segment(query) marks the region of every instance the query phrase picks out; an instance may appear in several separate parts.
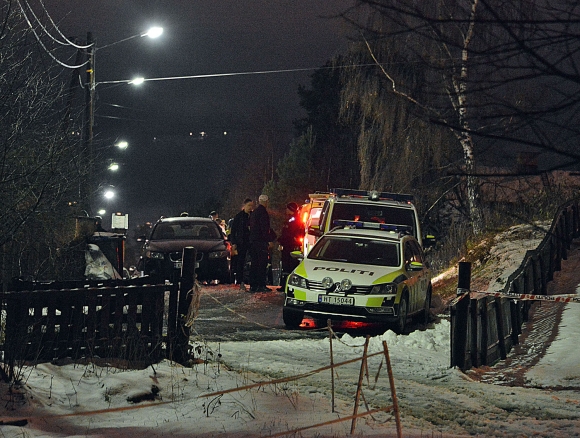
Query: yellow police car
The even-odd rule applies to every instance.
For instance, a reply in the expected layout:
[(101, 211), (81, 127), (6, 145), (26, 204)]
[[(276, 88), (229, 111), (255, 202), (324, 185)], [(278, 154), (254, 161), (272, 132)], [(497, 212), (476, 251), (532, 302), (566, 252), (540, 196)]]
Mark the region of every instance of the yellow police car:
[(283, 313), (284, 324), (289, 328), (298, 328), (306, 315), (317, 320), (347, 320), (389, 324), (397, 333), (404, 333), (409, 316), (419, 316), (424, 323), (429, 320), (432, 290), (431, 281), (432, 272), (425, 263), (422, 249), (409, 226), (377, 223), (339, 220), (335, 222), (336, 228), (322, 236), (287, 280)]

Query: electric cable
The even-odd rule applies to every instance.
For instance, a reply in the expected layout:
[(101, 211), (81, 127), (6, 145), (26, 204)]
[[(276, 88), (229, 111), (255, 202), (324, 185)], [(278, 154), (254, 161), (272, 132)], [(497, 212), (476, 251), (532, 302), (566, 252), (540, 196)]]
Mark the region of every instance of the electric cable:
[(39, 1), (40, 5), (42, 6), (43, 10), (51, 24), (58, 33), (64, 40), (64, 42), (59, 40), (54, 37), (42, 23), (30, 5), (27, 0), (24, 0), (24, 2), (33, 16), (35, 20), (39, 25), (47, 36), (51, 38), (55, 43), (65, 46), (70, 46), (74, 47), (78, 49), (85, 49), (89, 48), (94, 45), (94, 43), (86, 45), (79, 45), (72, 41), (67, 38), (60, 30), (56, 24), (52, 19), (45, 6), (43, 2)]
[(48, 55), (56, 62), (63, 67), (70, 69), (76, 69), (84, 66), (88, 64), (89, 60), (86, 61), (79, 65), (70, 65), (63, 62), (54, 56), (51, 52), (45, 45), (40, 38), (29, 19), (24, 8), (19, 0), (17, 0), (17, 3), (20, 8), (25, 19), (30, 29), (34, 35), (37, 41)]

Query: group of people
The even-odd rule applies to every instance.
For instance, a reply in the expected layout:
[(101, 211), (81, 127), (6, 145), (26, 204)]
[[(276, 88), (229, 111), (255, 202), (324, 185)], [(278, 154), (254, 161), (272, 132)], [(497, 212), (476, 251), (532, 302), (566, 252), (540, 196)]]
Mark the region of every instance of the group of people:
[(244, 281), (244, 270), (247, 255), (251, 259), (249, 277), (250, 292), (267, 292), (268, 260), (277, 239), (281, 255), (283, 276), (287, 275), (297, 266), (298, 262), (290, 256), (290, 252), (300, 247), (300, 236), (304, 236), (304, 231), (301, 227), (298, 215), (300, 209), (296, 203), (288, 203), (287, 208), (288, 217), (281, 231), (280, 238), (272, 229), (268, 212), (269, 200), (267, 195), (263, 194), (258, 197), (258, 203), (255, 207), (252, 199), (248, 198), (244, 200), (241, 210), (235, 215), (232, 221), (228, 238), (232, 246), (232, 266), (236, 280), (239, 285), (240, 289), (247, 290)]

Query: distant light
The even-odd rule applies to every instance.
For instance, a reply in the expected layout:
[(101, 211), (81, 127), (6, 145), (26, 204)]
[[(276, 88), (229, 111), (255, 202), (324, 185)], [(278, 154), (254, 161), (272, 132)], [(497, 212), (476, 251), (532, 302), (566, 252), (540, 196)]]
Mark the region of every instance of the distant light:
[(146, 80), (142, 77), (137, 77), (127, 83), (134, 85), (140, 85)]
[(117, 163), (112, 163), (108, 166), (108, 170), (115, 172), (116, 171), (119, 169), (119, 164)]
[(115, 193), (111, 190), (107, 190), (106, 192), (105, 190), (104, 197), (107, 199), (112, 199), (115, 195)]
[(106, 210), (104, 209), (99, 209), (97, 213), (102, 216), (106, 214)]
[(191, 132), (188, 134), (191, 136), (193, 136), (193, 133)]
[(227, 131), (224, 131), (223, 134), (224, 136), (227, 135)]
[(206, 137), (206, 132), (202, 131), (201, 133), (200, 131), (200, 136), (204, 137), (205, 135)]
[(128, 146), (129, 145), (127, 141), (120, 141), (116, 143), (115, 142), (115, 146), (121, 149), (126, 149)]
[(147, 36), (151, 38), (156, 38), (163, 34), (163, 28), (161, 27), (151, 27), (147, 32), (142, 35), (143, 36)]

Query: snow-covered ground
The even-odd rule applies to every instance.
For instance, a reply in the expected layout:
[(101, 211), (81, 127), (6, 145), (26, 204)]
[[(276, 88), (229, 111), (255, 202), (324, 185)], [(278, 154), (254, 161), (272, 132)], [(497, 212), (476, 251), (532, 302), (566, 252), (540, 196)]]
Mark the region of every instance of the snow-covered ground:
[[(298, 375), (327, 366), (330, 362), (330, 343), (328, 339), (294, 339), (286, 340), (199, 344), (200, 359), (209, 359), (188, 369), (166, 361), (143, 370), (122, 371), (115, 368), (73, 364), (62, 366), (47, 364), (22, 369), (23, 389), (10, 393), (6, 385), (0, 385), (2, 398), (0, 421), (26, 419), (27, 425), (0, 426), (0, 437), (81, 436), (125, 437), (134, 436), (261, 436), (347, 436), (351, 428), (351, 420), (294, 432), (301, 428), (350, 416), (360, 372), (360, 361), (340, 367), (335, 374), (335, 413), (332, 409), (331, 373), (327, 370), (298, 379), (221, 394), (205, 395), (269, 380)], [(580, 304), (569, 304), (564, 312), (560, 333), (540, 362), (525, 374), (530, 387), (512, 387), (478, 382), (450, 366), (450, 323), (442, 316), (426, 330), (399, 337), (390, 331), (369, 339), (369, 354), (381, 352), (385, 340), (389, 351), (405, 437), (497, 436), (502, 437), (561, 437), (580, 436), (580, 372), (578, 368), (577, 336), (580, 325)], [(363, 399), (371, 408), (392, 406), (390, 386), (383, 355), (370, 357), (363, 381)], [(396, 436), (395, 422), (391, 414), (382, 413), (357, 420), (355, 436)], [(345, 335), (332, 343), (334, 363), (361, 357), (365, 338)], [(530, 248), (516, 239), (509, 246), (510, 255)], [(129, 401), (140, 396), (151, 399), (137, 403)], [(493, 271), (496, 276), (501, 269), (497, 265)], [(358, 412), (367, 409), (362, 403)]]

